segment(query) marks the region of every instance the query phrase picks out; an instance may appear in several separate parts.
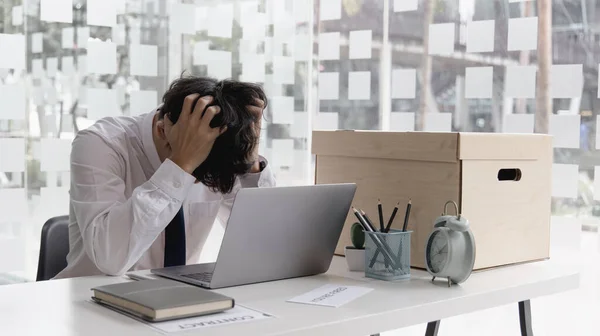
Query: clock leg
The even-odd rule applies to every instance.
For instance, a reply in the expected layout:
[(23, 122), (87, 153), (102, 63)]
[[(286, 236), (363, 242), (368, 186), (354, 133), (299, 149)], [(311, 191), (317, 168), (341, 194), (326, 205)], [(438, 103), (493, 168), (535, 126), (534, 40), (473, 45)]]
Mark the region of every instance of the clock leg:
[(439, 327), (440, 323), (439, 319), (438, 321), (429, 322), (426, 330), (425, 336), (437, 336), (438, 334)]
[(450, 278), (448, 277), (447, 279), (448, 283), (448, 287), (451, 287), (452, 286), (452, 282)]
[(431, 281), (434, 282), (436, 278), (434, 275)]
[(519, 309), (520, 326), (521, 332), (521, 336), (533, 336), (532, 322), (531, 313), (531, 307), (530, 300), (526, 300), (518, 303)]

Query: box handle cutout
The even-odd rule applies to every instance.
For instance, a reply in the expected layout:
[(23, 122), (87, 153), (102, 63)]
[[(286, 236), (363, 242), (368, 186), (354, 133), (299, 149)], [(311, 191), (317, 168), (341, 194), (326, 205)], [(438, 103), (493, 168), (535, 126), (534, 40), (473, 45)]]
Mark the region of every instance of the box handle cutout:
[(498, 180), (501, 181), (520, 181), (522, 176), (521, 170), (517, 168), (512, 168), (514, 169), (500, 169), (498, 173)]

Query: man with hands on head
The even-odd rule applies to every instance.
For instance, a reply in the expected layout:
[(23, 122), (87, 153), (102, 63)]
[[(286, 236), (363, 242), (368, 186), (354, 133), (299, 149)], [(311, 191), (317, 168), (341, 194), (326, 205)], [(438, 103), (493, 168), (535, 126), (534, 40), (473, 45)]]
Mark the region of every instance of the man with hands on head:
[(119, 275), (129, 271), (182, 265), (197, 262), (205, 242), (215, 221), (226, 224), (236, 192), (244, 187), (270, 187), (275, 185), (275, 180), (266, 160), (258, 154), (262, 115), (267, 102), (264, 92), (258, 85), (230, 80), (220, 81), (209, 78), (183, 77), (173, 82), (163, 97), (163, 103), (157, 110), (137, 117), (107, 117), (77, 134), (72, 146), (69, 227), (70, 250), (67, 259), (68, 266), (54, 278), (61, 278), (94, 275), (98, 274)]

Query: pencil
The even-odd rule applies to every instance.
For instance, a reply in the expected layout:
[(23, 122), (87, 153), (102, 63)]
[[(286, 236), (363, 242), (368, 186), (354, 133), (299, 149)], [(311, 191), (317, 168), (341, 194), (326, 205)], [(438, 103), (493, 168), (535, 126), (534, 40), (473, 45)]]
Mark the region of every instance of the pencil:
[(383, 211), (382, 206), (382, 205), (380, 200), (378, 200), (378, 206), (379, 216), (380, 228), (380, 232), (384, 232)]
[(394, 220), (397, 212), (398, 211), (399, 203), (395, 206), (395, 207), (390, 218), (386, 227), (385, 230), (386, 233), (389, 232), (389, 231)]
[(406, 232), (409, 219), (410, 215), (411, 208), (412, 202), (410, 199), (407, 205), (404, 221), (403, 226), (403, 232)]
[(360, 213), (365, 220), (367, 224), (371, 227), (372, 231), (376, 231), (375, 227), (374, 227), (372, 222), (370, 218), (368, 216), (363, 210), (359, 210)]

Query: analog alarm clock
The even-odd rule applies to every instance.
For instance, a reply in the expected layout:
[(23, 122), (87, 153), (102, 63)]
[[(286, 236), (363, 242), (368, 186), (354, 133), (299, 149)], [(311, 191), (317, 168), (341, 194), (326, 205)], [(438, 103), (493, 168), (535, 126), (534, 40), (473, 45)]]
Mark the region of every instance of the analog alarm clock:
[[(437, 278), (446, 278), (449, 287), (453, 284), (459, 284), (467, 280), (472, 272), (474, 265), (476, 252), (474, 237), (470, 228), (469, 221), (459, 213), (457, 203), (450, 201), (445, 204), (442, 216), (437, 218), (434, 224), (434, 229), (427, 240), (426, 249), (426, 266), (427, 270), (433, 277), (432, 282)], [(456, 215), (447, 215), (446, 208), (449, 204), (453, 204), (456, 211)]]

